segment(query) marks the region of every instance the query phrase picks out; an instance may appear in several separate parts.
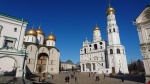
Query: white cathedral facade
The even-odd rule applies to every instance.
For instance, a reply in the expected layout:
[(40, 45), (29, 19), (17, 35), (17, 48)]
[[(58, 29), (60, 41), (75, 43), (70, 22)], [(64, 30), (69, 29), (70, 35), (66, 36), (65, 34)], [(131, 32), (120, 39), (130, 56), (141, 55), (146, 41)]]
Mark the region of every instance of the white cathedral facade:
[(48, 35), (45, 39), (45, 34), (40, 28), (40, 26), (37, 30), (31, 29), (26, 32), (25, 33), (28, 22), (25, 20), (8, 15), (1, 13), (0, 14), (0, 76), (3, 75), (9, 75), (17, 77), (23, 77), (26, 75), (24, 74), (35, 73), (45, 73), (58, 74), (59, 72), (59, 68), (60, 52), (56, 47), (56, 38), (52, 33)]
[(107, 16), (107, 30), (108, 42), (103, 40), (102, 39), (100, 29), (97, 25), (96, 27), (93, 31), (93, 42), (89, 42), (86, 37), (86, 41), (84, 43), (83, 41), (83, 46), (80, 50), (80, 60), (81, 72), (89, 72), (106, 73), (129, 73), (128, 70), (126, 56), (125, 49), (123, 45), (121, 45), (119, 33), (119, 30), (116, 21), (115, 16), (115, 12), (114, 8), (113, 8), (109, 6), (109, 7), (106, 12)]

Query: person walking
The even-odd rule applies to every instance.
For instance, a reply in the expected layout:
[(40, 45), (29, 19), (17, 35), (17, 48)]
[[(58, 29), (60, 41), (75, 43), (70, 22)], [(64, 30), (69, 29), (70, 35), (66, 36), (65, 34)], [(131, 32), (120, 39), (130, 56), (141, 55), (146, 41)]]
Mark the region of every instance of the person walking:
[(77, 81), (77, 77), (75, 75), (75, 83)]
[(45, 82), (45, 78), (46, 77), (42, 76), (42, 82)]
[(104, 80), (105, 78), (105, 73), (104, 75)]
[(90, 78), (90, 74), (89, 72), (89, 76)]
[(124, 82), (124, 79), (125, 78), (121, 77), (121, 81)]

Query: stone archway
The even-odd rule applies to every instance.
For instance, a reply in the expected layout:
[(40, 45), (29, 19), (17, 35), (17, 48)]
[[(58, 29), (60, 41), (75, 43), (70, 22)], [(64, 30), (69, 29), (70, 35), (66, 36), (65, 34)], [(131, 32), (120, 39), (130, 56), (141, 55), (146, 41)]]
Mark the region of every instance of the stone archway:
[(2, 75), (6, 76), (15, 76), (16, 74), (17, 66), (17, 62), (14, 58), (6, 56), (2, 57), (0, 57), (0, 75), (4, 74)]
[(90, 63), (86, 63), (86, 69), (87, 71), (91, 71), (91, 64)]
[(44, 72), (46, 69), (47, 62), (48, 58), (48, 55), (45, 53), (40, 53), (38, 56), (36, 68), (36, 70), (39, 74), (40, 73)]

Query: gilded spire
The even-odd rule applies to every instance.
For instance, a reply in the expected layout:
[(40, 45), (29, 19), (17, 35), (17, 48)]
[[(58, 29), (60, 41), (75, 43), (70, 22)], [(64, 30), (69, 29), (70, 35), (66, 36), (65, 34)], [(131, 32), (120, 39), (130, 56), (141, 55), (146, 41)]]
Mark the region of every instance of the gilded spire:
[(34, 24), (33, 22), (32, 29), (34, 29)]
[(45, 34), (41, 29), (41, 22), (37, 31), (36, 29), (37, 34), (40, 34), (45, 35)]
[(93, 30), (93, 31), (97, 30), (101, 30), (100, 29), (98, 26), (98, 25), (96, 21), (96, 26)]
[(110, 0), (108, 2), (108, 6), (109, 6), (106, 12), (107, 15), (114, 14), (114, 10), (115, 12), (114, 7), (113, 9), (110, 5)]

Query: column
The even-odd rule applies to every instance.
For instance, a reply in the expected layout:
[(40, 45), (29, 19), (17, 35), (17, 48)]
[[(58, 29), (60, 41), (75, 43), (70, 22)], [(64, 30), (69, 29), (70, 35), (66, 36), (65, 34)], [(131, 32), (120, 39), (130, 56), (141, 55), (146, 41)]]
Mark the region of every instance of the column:
[(86, 73), (86, 63), (84, 63), (84, 69)]
[(83, 72), (83, 64), (81, 62), (80, 64), (81, 68), (80, 66), (81, 72)]
[(93, 63), (91, 63), (91, 72), (93, 72)]

